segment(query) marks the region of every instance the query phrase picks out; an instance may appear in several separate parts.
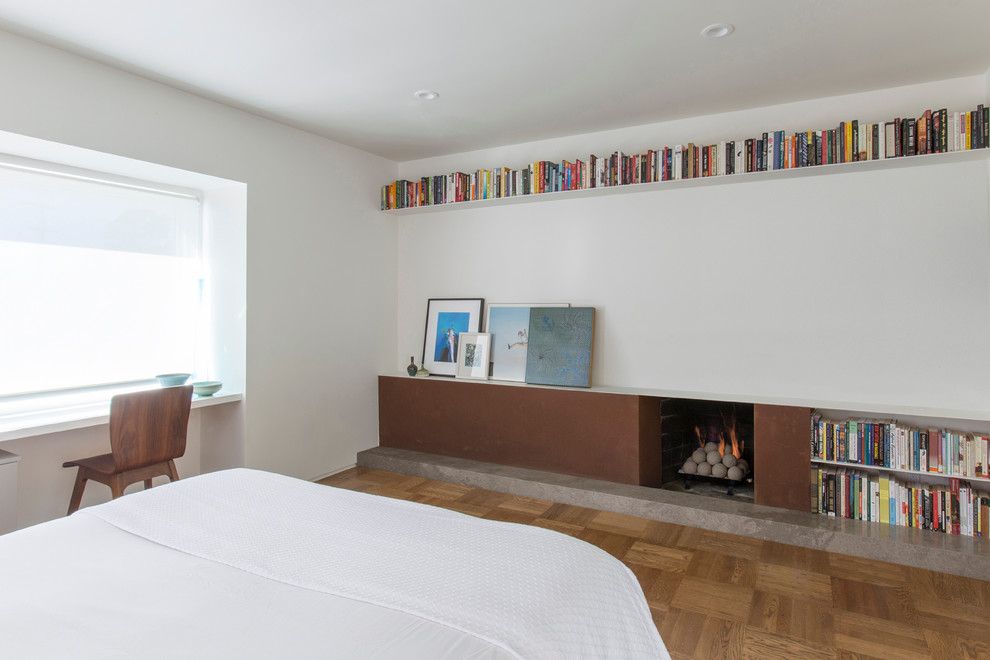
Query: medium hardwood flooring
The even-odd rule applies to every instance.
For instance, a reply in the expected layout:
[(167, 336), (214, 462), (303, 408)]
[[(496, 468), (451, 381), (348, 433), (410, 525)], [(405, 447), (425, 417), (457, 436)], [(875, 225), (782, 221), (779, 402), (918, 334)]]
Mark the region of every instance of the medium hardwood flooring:
[(674, 660), (732, 658), (759, 660), (819, 658), (964, 659), (990, 659), (990, 582), (738, 536), (376, 470), (354, 468), (322, 480), (323, 484), (434, 505), (484, 518), (546, 527), (597, 545), (625, 563), (639, 579), (659, 631)]

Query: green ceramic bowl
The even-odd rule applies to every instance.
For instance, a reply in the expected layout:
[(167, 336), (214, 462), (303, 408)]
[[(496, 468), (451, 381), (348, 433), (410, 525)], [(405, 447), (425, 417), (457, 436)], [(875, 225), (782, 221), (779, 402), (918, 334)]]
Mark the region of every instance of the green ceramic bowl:
[(173, 373), (169, 374), (161, 374), (154, 376), (159, 382), (162, 387), (172, 387), (184, 385), (191, 375), (187, 373)]
[(218, 381), (202, 381), (202, 382), (193, 382), (193, 393), (198, 396), (204, 397), (211, 396), (215, 393), (220, 390), (222, 386), (222, 382)]

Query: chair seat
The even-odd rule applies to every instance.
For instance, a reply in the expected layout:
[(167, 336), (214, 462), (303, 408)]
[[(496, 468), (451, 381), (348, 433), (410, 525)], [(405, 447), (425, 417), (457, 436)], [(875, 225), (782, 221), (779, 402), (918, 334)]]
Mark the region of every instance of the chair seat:
[(64, 468), (76, 466), (84, 467), (99, 473), (108, 475), (114, 473), (116, 469), (116, 464), (111, 452), (102, 455), (84, 458), (66, 462), (61, 466)]

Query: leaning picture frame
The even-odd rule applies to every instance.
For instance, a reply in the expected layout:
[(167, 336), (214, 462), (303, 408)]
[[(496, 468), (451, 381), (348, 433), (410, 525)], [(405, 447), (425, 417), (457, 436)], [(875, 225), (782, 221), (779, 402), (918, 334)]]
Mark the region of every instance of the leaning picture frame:
[(485, 332), (492, 334), (491, 358), (492, 362), (491, 379), (515, 382), (525, 382), (528, 345), (528, 334), (530, 309), (534, 307), (569, 307), (569, 303), (490, 303), (486, 306), (485, 319)]
[(480, 332), (484, 305), (484, 298), (470, 298), (468, 299), (429, 299), (428, 303), (422, 363), (431, 375), (452, 377), (456, 375), (458, 339), (462, 332)]
[(529, 341), (525, 383), (541, 385), (583, 387), (591, 387), (595, 321), (595, 307), (573, 307), (567, 308), (535, 307), (530, 310)]
[(456, 378), (483, 380), (488, 380), (491, 346), (491, 335), (487, 333), (464, 332), (459, 336), (456, 372)]

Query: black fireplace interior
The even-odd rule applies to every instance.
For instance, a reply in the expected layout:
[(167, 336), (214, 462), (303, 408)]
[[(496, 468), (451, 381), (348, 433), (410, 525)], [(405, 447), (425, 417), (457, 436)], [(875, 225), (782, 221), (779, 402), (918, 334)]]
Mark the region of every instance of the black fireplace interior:
[[(754, 421), (753, 404), (683, 399), (663, 399), (661, 406), (662, 487), (682, 490), (687, 480), (687, 486), (700, 494), (726, 489), (730, 486), (743, 489), (743, 497), (747, 488), (752, 498)], [(746, 468), (744, 477), (739, 482), (717, 476), (729, 466), (715, 468), (715, 474), (683, 474), (685, 464), (699, 448), (706, 457), (714, 447), (720, 456), (733, 455), (722, 463)], [(703, 473), (710, 469), (710, 465), (699, 471)]]

